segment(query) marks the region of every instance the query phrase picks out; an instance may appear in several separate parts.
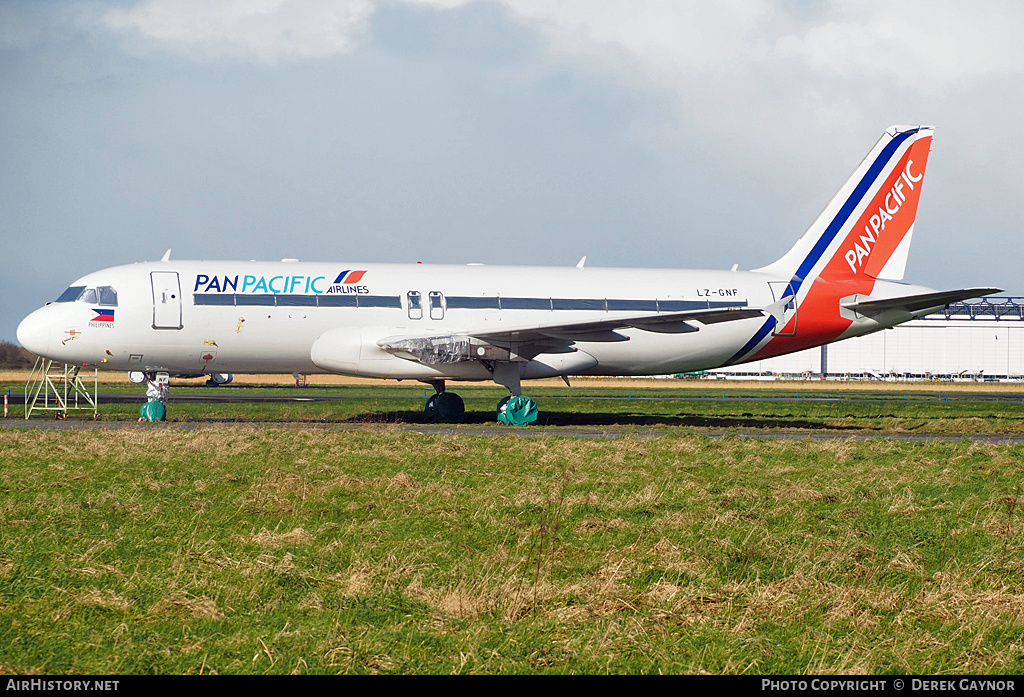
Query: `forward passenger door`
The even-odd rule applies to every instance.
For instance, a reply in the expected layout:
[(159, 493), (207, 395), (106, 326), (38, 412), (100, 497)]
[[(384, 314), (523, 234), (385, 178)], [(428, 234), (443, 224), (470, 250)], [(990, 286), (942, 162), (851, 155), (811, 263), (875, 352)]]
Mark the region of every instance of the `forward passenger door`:
[(153, 329), (173, 329), (178, 330), (182, 328), (182, 304), (178, 272), (162, 272), (151, 272), (151, 279), (153, 299)]

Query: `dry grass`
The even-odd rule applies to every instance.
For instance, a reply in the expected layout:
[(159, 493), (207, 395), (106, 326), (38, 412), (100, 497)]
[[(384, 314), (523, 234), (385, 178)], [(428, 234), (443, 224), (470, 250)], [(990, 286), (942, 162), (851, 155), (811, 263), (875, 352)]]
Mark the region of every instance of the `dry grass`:
[(863, 673), (1020, 672), (1024, 612), (1024, 536), (1019, 516), (1024, 452), (1019, 446), (943, 443), (714, 440), (690, 436), (592, 441), (267, 429), (228, 426), (153, 430), (56, 433), (0, 429), (0, 458), (8, 464), (0, 513), (0, 661), (16, 672), (288, 673), (293, 672), (674, 672)]

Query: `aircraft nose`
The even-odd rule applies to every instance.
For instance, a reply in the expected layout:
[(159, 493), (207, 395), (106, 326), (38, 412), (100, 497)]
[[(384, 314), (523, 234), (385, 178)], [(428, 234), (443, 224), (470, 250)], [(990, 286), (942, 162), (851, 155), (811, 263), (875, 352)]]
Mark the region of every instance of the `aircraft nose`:
[(41, 356), (46, 356), (48, 351), (50, 334), (48, 325), (42, 317), (40, 312), (36, 311), (24, 319), (17, 328), (17, 339), (22, 346), (34, 354)]

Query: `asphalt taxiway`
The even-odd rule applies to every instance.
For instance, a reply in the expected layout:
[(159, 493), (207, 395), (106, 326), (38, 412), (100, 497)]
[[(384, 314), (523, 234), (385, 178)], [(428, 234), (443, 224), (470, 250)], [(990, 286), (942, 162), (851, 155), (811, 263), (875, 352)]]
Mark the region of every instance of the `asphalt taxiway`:
[(878, 439), (906, 442), (944, 442), (966, 440), (989, 444), (1024, 444), (1024, 436), (993, 433), (946, 433), (938, 434), (872, 431), (843, 432), (828, 430), (805, 431), (801, 430), (707, 429), (664, 427), (660, 428), (562, 426), (534, 426), (520, 427), (483, 424), (429, 424), (365, 422), (318, 420), (250, 419), (193, 419), (151, 423), (128, 420), (110, 421), (74, 418), (66, 420), (39, 417), (27, 420), (20, 418), (0, 420), (0, 428), (58, 431), (102, 430), (177, 430), (190, 431), (228, 427), (352, 431), (375, 431), (398, 433), (417, 433), (427, 435), (458, 435), (492, 437), (505, 436), (531, 438), (554, 437), (588, 439), (657, 438), (670, 434), (701, 436), (718, 439), (729, 438), (772, 440), (847, 440), (862, 441)]

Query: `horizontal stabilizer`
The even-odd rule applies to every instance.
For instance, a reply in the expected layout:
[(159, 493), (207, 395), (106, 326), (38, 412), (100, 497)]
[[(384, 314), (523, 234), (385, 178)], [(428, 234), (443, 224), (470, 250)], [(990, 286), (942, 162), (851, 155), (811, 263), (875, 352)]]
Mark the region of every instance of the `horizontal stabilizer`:
[(1002, 292), (1002, 289), (992, 288), (970, 288), (957, 290), (937, 292), (903, 297), (874, 300), (868, 300), (842, 304), (843, 307), (863, 315), (869, 315), (892, 310), (900, 310), (912, 313), (931, 308), (939, 307), (969, 299)]

